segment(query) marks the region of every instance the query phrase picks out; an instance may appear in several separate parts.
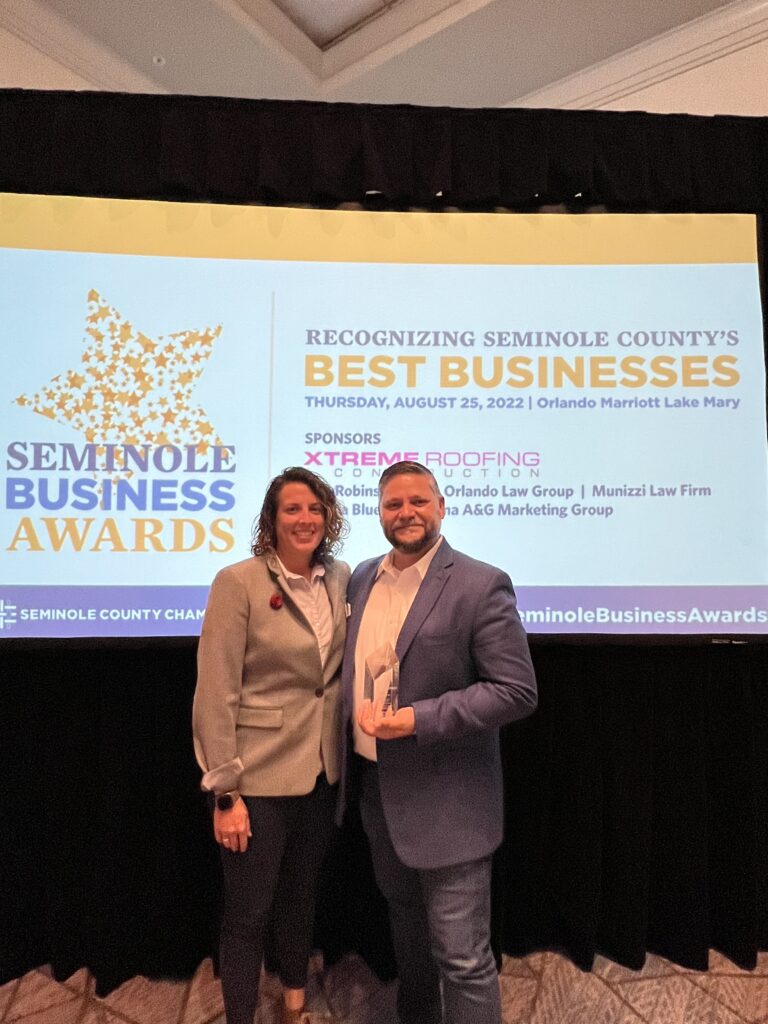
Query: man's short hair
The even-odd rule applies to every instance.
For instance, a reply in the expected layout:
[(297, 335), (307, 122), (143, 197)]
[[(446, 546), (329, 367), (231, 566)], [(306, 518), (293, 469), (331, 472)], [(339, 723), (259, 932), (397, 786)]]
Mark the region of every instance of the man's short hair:
[(419, 462), (405, 460), (393, 464), (387, 467), (381, 475), (378, 484), (378, 492), (380, 498), (384, 487), (389, 480), (396, 476), (403, 475), (414, 475), (425, 476), (430, 479), (433, 490), (438, 497), (441, 496), (439, 485), (433, 473), (426, 467)]

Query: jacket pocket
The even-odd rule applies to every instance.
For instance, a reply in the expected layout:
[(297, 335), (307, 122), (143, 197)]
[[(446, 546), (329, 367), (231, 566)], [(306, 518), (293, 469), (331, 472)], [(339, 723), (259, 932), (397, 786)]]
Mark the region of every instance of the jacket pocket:
[(237, 722), (237, 727), (245, 727), (275, 729), (281, 728), (283, 724), (283, 708), (258, 708), (241, 706), (238, 711)]

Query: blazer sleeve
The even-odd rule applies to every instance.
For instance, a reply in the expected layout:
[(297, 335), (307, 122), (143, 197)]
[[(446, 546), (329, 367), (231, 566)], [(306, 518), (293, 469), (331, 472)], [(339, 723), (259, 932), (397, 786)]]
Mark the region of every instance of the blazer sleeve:
[(417, 743), (424, 744), (457, 737), (482, 730), (493, 729), (531, 714), (537, 706), (537, 688), (526, 635), (518, 614), (512, 582), (505, 573), (498, 571), (492, 575), (486, 590), (474, 596), (475, 610), (468, 637), (463, 638), (462, 642), (468, 641), (473, 675), (468, 676), (465, 686), (447, 690), (438, 696), (413, 702)]
[(193, 706), (193, 735), (196, 758), (204, 773), (201, 783), (203, 789), (221, 793), (237, 788), (243, 765), (236, 748), (236, 724), (241, 692), (248, 630), (249, 604), (246, 590), (241, 579), (229, 569), (223, 569), (217, 575), (212, 585), (203, 622), (198, 649), (198, 674)]

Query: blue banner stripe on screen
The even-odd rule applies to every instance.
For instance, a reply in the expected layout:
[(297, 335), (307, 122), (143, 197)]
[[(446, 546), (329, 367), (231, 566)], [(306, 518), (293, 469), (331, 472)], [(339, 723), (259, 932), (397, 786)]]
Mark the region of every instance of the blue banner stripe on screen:
[(195, 636), (199, 634), (209, 588), (205, 586), (115, 586), (111, 587), (71, 586), (54, 587), (13, 586), (0, 588), (0, 638), (25, 637), (110, 637)]
[[(544, 634), (612, 633), (632, 635), (699, 634), (762, 634), (768, 627), (768, 586), (672, 587), (522, 587), (517, 588), (518, 605), (528, 632)], [(160, 587), (58, 587), (12, 586), (0, 588), (0, 639), (18, 637), (43, 637), (80, 638), (87, 637), (198, 636), (209, 588), (190, 586)]]

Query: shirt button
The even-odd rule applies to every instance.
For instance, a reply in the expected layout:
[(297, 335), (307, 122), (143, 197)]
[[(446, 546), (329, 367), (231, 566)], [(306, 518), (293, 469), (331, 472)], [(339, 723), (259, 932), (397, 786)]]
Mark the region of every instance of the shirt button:
[(315, 695), (318, 699), (319, 698), (323, 696), (324, 692), (323, 688), (317, 688), (315, 691)]

